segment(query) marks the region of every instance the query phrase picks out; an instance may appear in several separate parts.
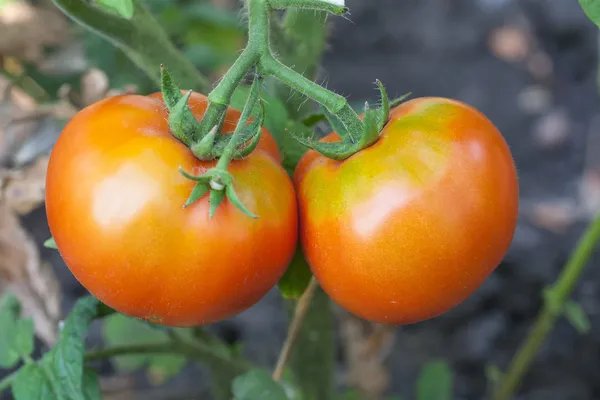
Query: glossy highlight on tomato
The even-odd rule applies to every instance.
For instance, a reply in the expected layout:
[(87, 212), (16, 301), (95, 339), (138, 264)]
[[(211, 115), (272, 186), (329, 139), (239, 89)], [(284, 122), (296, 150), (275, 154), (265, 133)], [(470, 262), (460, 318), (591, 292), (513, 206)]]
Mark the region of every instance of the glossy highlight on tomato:
[[(480, 112), (460, 102), (442, 98), (420, 98), (403, 103), (392, 111), (389, 120), (376, 144), (342, 161), (333, 161), (313, 151), (307, 152), (297, 167), (294, 178), (300, 211), (300, 239), (309, 265), (327, 294), (345, 309), (368, 320), (390, 324), (407, 324), (425, 320), (450, 310), (472, 294), (500, 263), (511, 243), (518, 217), (518, 184), (515, 166), (507, 144), (498, 129)], [(338, 141), (339, 137), (333, 132), (323, 140)]]
[[(159, 96), (124, 95), (105, 99), (82, 110), (65, 127), (51, 154), (47, 177), (46, 207), (50, 229), (67, 266), (84, 287), (106, 304), (123, 313), (165, 325), (178, 326), (202, 325), (227, 318), (253, 305), (272, 288), (283, 274), (295, 251), (297, 240), (297, 204), (291, 180), (280, 164), (281, 157), (274, 140), (265, 129), (258, 148), (248, 157), (230, 163), (229, 170), (234, 178), (235, 189), (243, 204), (260, 218), (249, 218), (226, 199), (210, 220), (208, 194), (187, 208), (182, 208), (195, 184), (181, 175), (178, 168), (198, 176), (213, 167), (215, 162), (204, 162), (195, 158), (189, 149), (170, 134), (167, 122), (167, 111)], [(201, 117), (207, 103), (204, 96), (195, 94), (189, 103), (197, 118)], [(241, 113), (229, 109), (224, 131), (232, 131)]]

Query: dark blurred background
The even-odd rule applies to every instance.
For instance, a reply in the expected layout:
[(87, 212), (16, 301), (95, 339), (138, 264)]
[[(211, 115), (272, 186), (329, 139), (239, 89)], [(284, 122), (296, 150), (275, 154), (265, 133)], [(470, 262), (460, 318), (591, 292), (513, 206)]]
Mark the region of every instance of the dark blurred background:
[[(429, 360), (445, 359), (453, 370), (455, 399), (483, 399), (488, 379), (496, 367), (504, 370), (541, 307), (543, 288), (554, 281), (587, 222), (600, 207), (600, 114), (597, 78), (598, 29), (587, 19), (576, 0), (348, 0), (349, 18), (334, 18), (319, 81), (356, 103), (376, 99), (375, 79), (381, 79), (393, 97), (412, 91), (413, 96), (449, 96), (478, 107), (500, 128), (511, 148), (519, 171), (521, 198), (520, 219), (512, 247), (500, 267), (471, 298), (451, 312), (427, 322), (391, 329), (383, 335), (385, 344), (378, 353), (388, 391), (410, 400), (420, 367)], [(523, 385), (518, 400), (600, 400), (600, 254), (595, 255), (574, 295), (590, 318), (591, 331), (581, 335), (565, 319), (560, 320), (543, 347)], [(127, 63), (109, 47), (81, 32), (73, 36), (74, 27), (59, 18), (59, 35), (71, 38), (67, 47), (62, 38), (49, 45), (62, 48), (61, 56), (14, 54), (16, 50), (2, 45), (3, 28), (8, 27), (0, 7), (0, 53), (28, 61), (44, 74), (63, 76), (66, 69), (82, 74), (91, 63), (107, 73), (111, 88), (133, 83), (144, 90), (148, 82), (130, 82)], [(286, 333), (287, 317), (276, 288), (255, 307), (213, 329), (230, 342), (241, 341), (250, 359), (267, 367), (274, 364)], [(28, 125), (28, 132), (17, 134), (0, 124), (0, 157), (4, 138), (4, 157), (0, 159), (6, 168), (19, 168), (45, 152), (59, 132), (60, 119), (43, 116)], [(51, 262), (62, 289), (61, 309), (66, 312), (85, 290), (79, 286), (55, 252), (43, 249), (40, 258)], [(235, 39), (236, 25), (242, 26), (240, 14), (232, 12), (231, 42), (186, 47), (189, 55), (205, 62), (212, 53), (214, 65), (227, 62), (227, 55), (214, 54), (214, 48), (241, 46)], [(32, 213), (18, 212), (39, 246), (49, 235), (43, 209), (38, 203)], [(187, 367), (187, 373), (167, 382), (166, 390), (198, 386), (199, 367)], [(350, 360), (348, 351), (340, 343), (337, 374), (339, 385), (344, 387)], [(159, 0), (150, 1), (173, 30), (180, 18)], [(97, 326), (90, 338), (91, 343), (102, 341), (102, 332)], [(15, 105), (2, 105), (0, 116), (9, 117)], [(349, 336), (341, 322), (338, 333), (341, 343)], [(47, 2), (29, 1), (30, 7), (53, 7)], [(173, 32), (183, 47), (193, 40)], [(92, 86), (106, 87), (103, 80), (91, 80)], [(225, 10), (236, 2), (217, 1)], [(38, 26), (38, 36), (50, 27)], [(21, 111), (27, 108), (14, 102)]]

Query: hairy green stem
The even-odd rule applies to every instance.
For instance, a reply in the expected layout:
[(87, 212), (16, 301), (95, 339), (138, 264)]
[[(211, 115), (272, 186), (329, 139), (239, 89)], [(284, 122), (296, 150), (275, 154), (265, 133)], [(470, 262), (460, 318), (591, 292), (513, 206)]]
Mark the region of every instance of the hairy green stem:
[(507, 400), (511, 399), (524, 377), (542, 344), (558, 318), (563, 315), (564, 305), (582, 275), (585, 266), (600, 240), (600, 214), (589, 226), (586, 231), (580, 239), (578, 244), (562, 271), (556, 283), (547, 291), (542, 309), (538, 315), (532, 329), (509, 365), (507, 373), (495, 388), (493, 396), (493, 400)]
[(270, 12), (274, 9), (293, 7), (305, 8), (315, 10), (324, 10), (340, 14), (346, 11), (344, 7), (335, 5), (325, 1), (313, 0), (246, 0), (249, 22), (249, 37), (247, 46), (231, 68), (226, 73), (217, 87), (208, 95), (209, 106), (201, 122), (201, 127), (198, 131), (197, 141), (201, 140), (213, 127), (218, 125), (236, 87), (250, 69), (256, 66), (262, 74), (271, 75), (298, 91), (324, 106), (339, 118), (346, 127), (357, 132), (362, 132), (362, 121), (349, 105), (344, 97), (328, 90), (281, 63), (274, 56), (270, 46)]
[(135, 9), (132, 21), (102, 11), (86, 0), (52, 0), (55, 5), (68, 16), (81, 25), (103, 37), (119, 48), (143, 71), (157, 84), (160, 84), (160, 65), (167, 65), (180, 84), (186, 88), (191, 88), (198, 91), (207, 91), (210, 87), (209, 82), (183, 54), (173, 45), (168, 36), (155, 19), (139, 0), (135, 0)]
[(347, 8), (343, 6), (337, 5), (326, 1), (318, 0), (268, 0), (269, 4), (272, 9), (299, 8), (306, 8), (311, 10), (320, 11), (326, 11), (337, 15), (341, 15), (347, 12)]

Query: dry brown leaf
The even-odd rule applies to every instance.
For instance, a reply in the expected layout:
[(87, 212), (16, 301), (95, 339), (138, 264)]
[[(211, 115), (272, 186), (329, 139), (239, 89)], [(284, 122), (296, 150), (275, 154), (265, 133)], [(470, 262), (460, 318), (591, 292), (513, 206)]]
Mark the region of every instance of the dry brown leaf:
[(48, 157), (40, 157), (37, 161), (22, 172), (12, 172), (12, 179), (9, 171), (5, 172), (4, 184), (2, 181), (2, 177), (0, 174), (0, 201), (4, 201), (12, 211), (22, 215), (27, 214), (39, 206), (44, 202), (46, 173), (48, 164)]
[(3, 283), (4, 288), (9, 290), (18, 297), (23, 306), (24, 314), (33, 319), (37, 336), (50, 346), (56, 342), (57, 327), (60, 316), (60, 304), (61, 294), (58, 281), (51, 267), (41, 262), (37, 246), (21, 225), (17, 216), (13, 213), (5, 202), (0, 201), (0, 279)]
[(27, 61), (36, 62), (43, 58), (45, 46), (58, 45), (68, 38), (68, 23), (62, 14), (55, 8), (37, 7), (23, 0), (16, 0), (3, 5), (0, 9), (0, 55), (17, 57)]
[(341, 328), (348, 368), (346, 379), (349, 386), (358, 390), (369, 400), (377, 400), (382, 398), (387, 390), (390, 380), (390, 374), (384, 363), (391, 350), (395, 337), (395, 328), (390, 326), (371, 323), (360, 319), (346, 312), (341, 313)]

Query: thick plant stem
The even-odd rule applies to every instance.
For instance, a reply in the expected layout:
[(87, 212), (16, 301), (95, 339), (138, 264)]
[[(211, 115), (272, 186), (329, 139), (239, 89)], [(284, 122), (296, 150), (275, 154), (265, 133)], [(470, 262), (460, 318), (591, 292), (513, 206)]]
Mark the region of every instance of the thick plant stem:
[(297, 337), (303, 322), (308, 311), (313, 297), (319, 285), (317, 279), (313, 276), (307, 288), (299, 300), (296, 306), (293, 318), (290, 324), (287, 337), (281, 350), (280, 355), (272, 375), (273, 378), (276, 382), (280, 380), (291, 352), (294, 343)]
[(162, 63), (167, 66), (182, 87), (189, 88), (199, 91), (207, 91), (210, 87), (209, 82), (183, 54), (172, 43), (167, 35), (150, 13), (139, 0), (135, 0), (135, 9), (132, 21), (102, 11), (92, 5), (89, 1), (81, 0), (52, 0), (55, 5), (68, 16), (81, 25), (103, 37), (119, 48), (143, 71), (157, 84), (160, 84), (160, 71), (159, 67)]
[(544, 304), (529, 334), (510, 364), (507, 372), (496, 387), (493, 396), (493, 400), (508, 400), (512, 398), (546, 337), (553, 327), (557, 318), (563, 315), (563, 307), (580, 278), (587, 262), (600, 240), (600, 214), (590, 225), (579, 241), (577, 246), (561, 273), (557, 281), (547, 292), (544, 299)]

